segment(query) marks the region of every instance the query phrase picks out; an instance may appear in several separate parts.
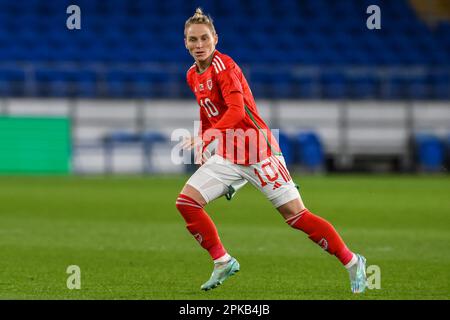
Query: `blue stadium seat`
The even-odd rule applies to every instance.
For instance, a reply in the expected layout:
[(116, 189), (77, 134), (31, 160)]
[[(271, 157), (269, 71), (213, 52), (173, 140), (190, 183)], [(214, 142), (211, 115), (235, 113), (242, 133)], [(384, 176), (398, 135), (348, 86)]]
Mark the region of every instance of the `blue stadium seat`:
[(109, 134), (105, 137), (105, 141), (109, 143), (129, 143), (140, 142), (142, 139), (140, 134), (132, 132), (120, 131), (116, 131)]
[(38, 80), (37, 93), (43, 96), (71, 96), (90, 97), (94, 97), (96, 93), (96, 74), (89, 70), (64, 70), (44, 69), (36, 70), (36, 79)]
[(3, 96), (9, 95), (14, 96), (19, 96), (23, 94), (25, 90), (24, 86), (25, 80), (25, 75), (24, 71), (20, 69), (10, 68), (0, 68), (0, 95)]
[(437, 73), (430, 76), (430, 83), (427, 85), (430, 85), (430, 90), (432, 90), (432, 96), (439, 97), (441, 98), (439, 99), (450, 99), (450, 74), (448, 73), (443, 72), (441, 73)]
[[(173, 81), (160, 76), (123, 75), (115, 77), (111, 75), (119, 65), (128, 65), (130, 73), (142, 71), (139, 64), (164, 66), (186, 63), (186, 70), (192, 60), (183, 46), (183, 26), (186, 19), (199, 4), (215, 19), (220, 39), (218, 49), (230, 55), (251, 74), (255, 74), (253, 91), (257, 97), (274, 98), (344, 98), (449, 99), (448, 76), (450, 49), (450, 22), (442, 22), (434, 28), (428, 27), (416, 14), (407, 0), (386, 1), (354, 0), (341, 1), (327, 0), (252, 0), (244, 2), (236, 0), (189, 1), (175, 0), (158, 1), (136, 0), (80, 0), (76, 2), (82, 9), (82, 30), (70, 31), (64, 26), (68, 15), (61, 8), (73, 3), (69, 1), (48, 1), (36, 0), (22, 1), (0, 0), (0, 63), (26, 62), (30, 68), (40, 69), (42, 64), (75, 63), (85, 71), (104, 70), (95, 81), (107, 80), (106, 86), (115, 90), (91, 92), (89, 81), (79, 77), (84, 84), (74, 87), (84, 91), (79, 94), (104, 94), (111, 91), (113, 96), (128, 97), (154, 96), (174, 98), (185, 97), (187, 92), (180, 89), (165, 90), (167, 82), (172, 87), (182, 88), (185, 80), (175, 75)], [(355, 67), (389, 68), (399, 66), (406, 68), (413, 66), (429, 67), (447, 72), (422, 78), (397, 76), (388, 79), (387, 87), (392, 89), (384, 95), (378, 80), (371, 76), (347, 77), (346, 70)], [(361, 14), (369, 4), (378, 4), (383, 8), (383, 29), (369, 32), (364, 26), (366, 16)], [(289, 71), (273, 72), (269, 66), (297, 67), (304, 66), (318, 67), (322, 91), (306, 76), (298, 76)], [(156, 92), (143, 90), (150, 81), (162, 82)], [(47, 95), (65, 95), (64, 90), (48, 90)], [(262, 75), (261, 64), (269, 67), (266, 76)], [(2, 90), (7, 94), (11, 86), (4, 86)], [(22, 95), (36, 94), (29, 90)], [(335, 17), (339, 17), (339, 25), (335, 24)], [(274, 16), (283, 17), (275, 22)]]
[(380, 89), (375, 77), (370, 74), (362, 74), (364, 75), (352, 76), (348, 77), (348, 87), (349, 85), (348, 94), (350, 98), (356, 99), (360, 99), (373, 98), (377, 97), (378, 93)]
[(319, 137), (316, 133), (311, 131), (297, 133), (296, 137), (297, 151), (297, 157), (299, 160), (300, 164), (311, 170), (319, 170), (324, 168), (325, 162), (325, 158), (323, 146)]
[(414, 136), (415, 156), (418, 166), (420, 170), (429, 171), (440, 171), (443, 169), (445, 154), (444, 146), (441, 140), (437, 137), (431, 134), (423, 133), (419, 133)]
[(316, 81), (315, 77), (311, 75), (306, 75), (296, 74), (292, 76), (291, 84), (293, 92), (291, 92), (292, 97), (297, 98), (306, 99), (310, 99), (319, 97), (320, 90), (319, 85), (320, 85), (318, 81)]
[(345, 76), (341, 73), (337, 72), (328, 72), (330, 73), (323, 74), (320, 79), (321, 91), (321, 96), (325, 98), (332, 99), (338, 99), (347, 96), (348, 87)]
[(295, 159), (295, 154), (294, 143), (290, 135), (287, 134), (281, 131), (279, 131), (278, 142), (282, 152), (284, 158), (287, 165), (290, 165), (294, 163)]

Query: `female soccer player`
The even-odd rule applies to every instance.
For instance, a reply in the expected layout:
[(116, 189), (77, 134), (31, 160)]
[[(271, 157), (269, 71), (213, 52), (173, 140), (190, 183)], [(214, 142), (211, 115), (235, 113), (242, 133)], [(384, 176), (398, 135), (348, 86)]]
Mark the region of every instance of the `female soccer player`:
[[(201, 286), (202, 291), (215, 288), (241, 268), (238, 261), (228, 254), (220, 239), (215, 225), (204, 209), (206, 204), (224, 195), (230, 196), (248, 181), (266, 195), (268, 199), (283, 217), (288, 225), (306, 233), (309, 238), (331, 254), (337, 257), (349, 272), (352, 292), (357, 293), (363, 292), (366, 286), (365, 257), (350, 251), (335, 229), (330, 223), (309, 211), (305, 206), (286, 166), (278, 145), (267, 125), (259, 115), (251, 90), (239, 66), (228, 56), (215, 49), (219, 39), (210, 16), (206, 16), (199, 7), (193, 16), (186, 21), (184, 30), (185, 46), (195, 61), (187, 73), (187, 82), (195, 95), (200, 108), (201, 127), (199, 134), (203, 143), (204, 150), (200, 168), (190, 177), (176, 200), (176, 206), (186, 222), (187, 229), (210, 255), (214, 263), (214, 268), (210, 279)], [(185, 148), (194, 148), (195, 138), (185, 141)]]

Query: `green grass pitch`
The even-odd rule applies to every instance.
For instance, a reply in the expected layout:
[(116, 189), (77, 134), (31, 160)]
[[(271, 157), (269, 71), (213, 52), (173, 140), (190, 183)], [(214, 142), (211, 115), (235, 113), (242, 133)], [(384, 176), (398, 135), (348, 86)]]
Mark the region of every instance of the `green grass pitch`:
[[(310, 210), (332, 222), (352, 250), (365, 255), (369, 265), (378, 265), (381, 271), (381, 289), (372, 289), (359, 296), (351, 294), (347, 273), (336, 259), (322, 250), (299, 231), (290, 228), (263, 195), (248, 185), (230, 202), (223, 198), (207, 206), (207, 210), (215, 221), (225, 247), (240, 261), (242, 271), (214, 290), (203, 293), (199, 286), (207, 280), (212, 270), (210, 258), (185, 229), (184, 222), (175, 207), (175, 200), (187, 177), (0, 177), (0, 299), (276, 299), (450, 299), (450, 180), (448, 176), (298, 176), (294, 179), (300, 186), (303, 199)], [(65, 284), (69, 275), (65, 271), (70, 264), (81, 268), (81, 290), (69, 290)]]

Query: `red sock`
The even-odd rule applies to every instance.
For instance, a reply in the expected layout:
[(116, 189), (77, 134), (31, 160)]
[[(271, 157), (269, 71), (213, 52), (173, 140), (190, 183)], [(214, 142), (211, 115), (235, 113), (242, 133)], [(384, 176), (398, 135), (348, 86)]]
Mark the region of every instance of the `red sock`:
[(300, 230), (306, 233), (311, 240), (315, 242), (328, 252), (336, 256), (340, 260), (343, 265), (347, 265), (351, 261), (353, 254), (347, 247), (344, 242), (335, 229), (328, 221), (311, 213), (308, 209), (304, 209), (296, 215), (286, 220), (286, 222), (292, 227)]
[(188, 230), (200, 244), (205, 249), (206, 249), (214, 260), (221, 257), (227, 253), (221, 242), (216, 228), (213, 222), (201, 205), (191, 198), (183, 194), (180, 194), (176, 201), (176, 206), (185, 220), (186, 222), (186, 226)]

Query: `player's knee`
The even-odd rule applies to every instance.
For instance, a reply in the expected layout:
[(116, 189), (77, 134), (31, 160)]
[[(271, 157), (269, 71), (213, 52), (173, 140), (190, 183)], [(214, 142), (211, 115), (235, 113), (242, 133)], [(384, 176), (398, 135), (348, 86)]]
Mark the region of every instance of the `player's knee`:
[(179, 212), (183, 214), (187, 209), (193, 210), (198, 209), (202, 209), (204, 205), (203, 205), (196, 200), (189, 196), (183, 193), (180, 193), (177, 198), (175, 204)]
[(192, 186), (188, 184), (186, 184), (180, 193), (179, 197), (187, 197), (198, 205), (202, 207), (204, 207), (207, 203), (207, 202), (202, 195), (197, 189)]
[(286, 221), (287, 221), (297, 216), (302, 212), (303, 213), (306, 208), (302, 202), (300, 197), (294, 197), (294, 199), (293, 200), (291, 195), (289, 195), (286, 191), (286, 194), (288, 194), (288, 198), (284, 193), (281, 197), (283, 201), (280, 203), (284, 203), (283, 204), (277, 207), (277, 209)]

